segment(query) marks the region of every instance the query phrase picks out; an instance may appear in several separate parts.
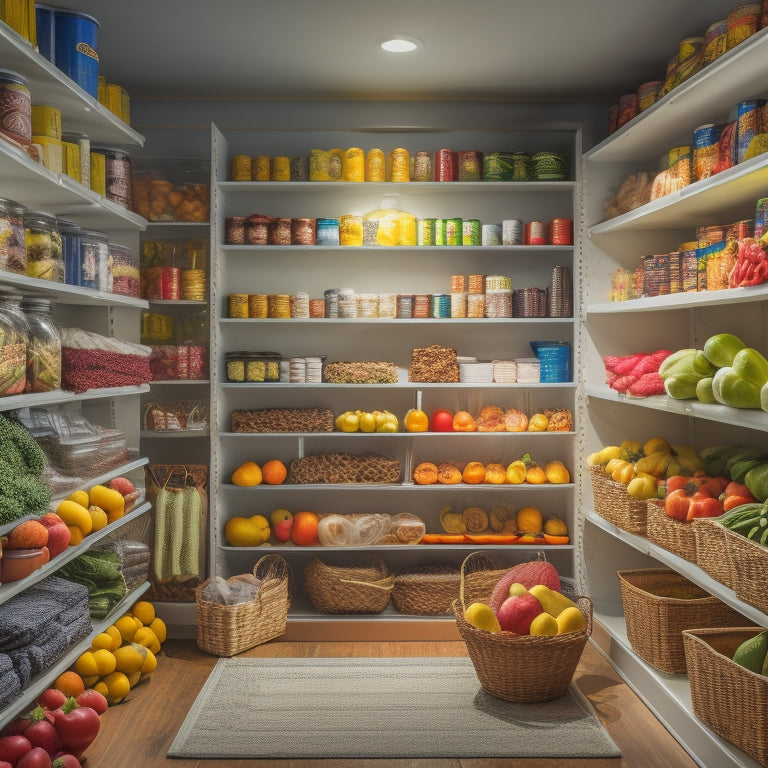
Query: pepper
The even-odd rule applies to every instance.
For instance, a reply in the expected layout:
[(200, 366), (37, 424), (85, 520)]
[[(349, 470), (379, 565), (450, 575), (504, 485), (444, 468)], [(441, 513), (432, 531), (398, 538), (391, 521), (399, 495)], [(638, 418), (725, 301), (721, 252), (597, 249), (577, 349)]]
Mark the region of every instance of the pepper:
[(53, 712), (53, 723), (64, 750), (79, 758), (96, 737), (100, 728), (100, 719), (98, 713), (89, 707), (80, 707), (74, 698), (70, 697), (62, 706)]
[(662, 378), (667, 395), (675, 399), (696, 399), (696, 386), (700, 380), (713, 375), (716, 369), (705, 356), (703, 351), (695, 348), (686, 348), (673, 353), (663, 361), (659, 368), (659, 374)]
[(761, 408), (761, 390), (768, 381), (768, 360), (756, 349), (745, 347), (736, 354), (731, 366), (719, 368), (713, 377), (713, 392), (718, 402), (732, 407), (757, 409)]

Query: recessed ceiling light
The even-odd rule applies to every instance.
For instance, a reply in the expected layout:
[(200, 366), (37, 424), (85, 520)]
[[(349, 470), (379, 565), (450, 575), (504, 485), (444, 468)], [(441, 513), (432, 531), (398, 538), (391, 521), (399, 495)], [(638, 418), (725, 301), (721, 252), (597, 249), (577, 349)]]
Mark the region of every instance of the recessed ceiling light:
[(394, 35), (380, 40), (379, 44), (382, 49), (388, 52), (398, 53), (411, 52), (423, 46), (423, 42), (417, 38), (403, 35)]

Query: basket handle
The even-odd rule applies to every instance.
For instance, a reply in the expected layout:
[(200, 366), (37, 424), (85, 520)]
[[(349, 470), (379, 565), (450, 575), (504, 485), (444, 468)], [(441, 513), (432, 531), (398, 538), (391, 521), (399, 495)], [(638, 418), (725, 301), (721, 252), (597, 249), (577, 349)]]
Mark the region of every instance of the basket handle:
[(466, 567), (470, 560), (478, 556), (485, 556), (485, 554), (478, 551), (475, 551), (468, 554), (463, 561), (461, 565), (460, 574), (459, 597), (458, 602), (459, 602), (464, 613), (466, 609), (465, 600), (465, 573)]
[(285, 558), (278, 554), (267, 554), (258, 559), (253, 567), (252, 572), (255, 577), (263, 581), (276, 580), (288, 580), (289, 593), (293, 592), (294, 585), (293, 572), (289, 564)]
[(390, 591), (394, 587), (395, 576), (392, 575), (379, 580), (370, 582), (345, 579), (340, 579), (339, 582), (362, 586), (371, 587), (378, 589)]

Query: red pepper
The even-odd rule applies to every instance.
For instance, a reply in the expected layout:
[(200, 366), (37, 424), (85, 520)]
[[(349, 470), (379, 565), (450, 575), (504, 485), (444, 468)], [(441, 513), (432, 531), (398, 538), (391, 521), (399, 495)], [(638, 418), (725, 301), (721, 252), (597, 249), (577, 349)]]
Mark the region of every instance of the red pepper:
[(698, 498), (696, 493), (692, 498), (688, 514), (687, 521), (688, 522), (695, 518), (712, 517), (717, 517), (723, 513), (723, 508), (718, 498), (710, 496), (702, 496)]
[(62, 744), (62, 749), (80, 759), (82, 754), (93, 741), (100, 730), (100, 719), (98, 713), (89, 707), (82, 707), (78, 706), (75, 699), (70, 697), (61, 708), (54, 711), (54, 725)]

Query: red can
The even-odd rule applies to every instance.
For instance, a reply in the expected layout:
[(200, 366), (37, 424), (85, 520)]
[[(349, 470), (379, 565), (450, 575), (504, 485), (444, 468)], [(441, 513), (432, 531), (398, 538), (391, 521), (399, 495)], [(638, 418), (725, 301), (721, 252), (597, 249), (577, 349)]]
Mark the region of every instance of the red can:
[(573, 245), (573, 220), (565, 218), (555, 218), (550, 223), (550, 243), (553, 245)]
[(530, 222), (526, 222), (524, 226), (524, 245), (543, 245), (547, 244), (547, 226), (544, 222), (538, 221), (534, 221)]
[(456, 153), (448, 149), (440, 149), (435, 153), (434, 176), (434, 181), (455, 181), (457, 166), (456, 159)]
[(179, 300), (181, 289), (181, 270), (177, 267), (162, 267), (161, 284), (162, 299)]

